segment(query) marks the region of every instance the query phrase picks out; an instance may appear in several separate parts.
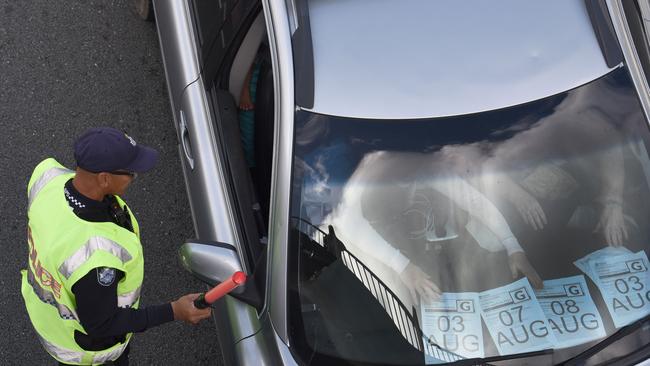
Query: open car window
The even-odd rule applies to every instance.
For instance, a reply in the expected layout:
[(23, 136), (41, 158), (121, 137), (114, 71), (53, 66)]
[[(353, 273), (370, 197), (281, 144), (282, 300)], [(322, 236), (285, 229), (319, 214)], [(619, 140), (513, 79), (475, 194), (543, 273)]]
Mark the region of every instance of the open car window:
[[(650, 313), (650, 279), (647, 254), (650, 242), (650, 160), (648, 154), (648, 126), (625, 67), (619, 67), (596, 81), (547, 98), (504, 109), (468, 115), (416, 120), (372, 120), (332, 117), (299, 110), (296, 114), (290, 235), (290, 326), (293, 351), (307, 364), (329, 364), (334, 361), (355, 364), (440, 364), (474, 358), (531, 357), (530, 364), (560, 363), (580, 353), (623, 327)], [(595, 358), (608, 360), (643, 347), (649, 340), (648, 331), (642, 329), (613, 350), (607, 349)]]

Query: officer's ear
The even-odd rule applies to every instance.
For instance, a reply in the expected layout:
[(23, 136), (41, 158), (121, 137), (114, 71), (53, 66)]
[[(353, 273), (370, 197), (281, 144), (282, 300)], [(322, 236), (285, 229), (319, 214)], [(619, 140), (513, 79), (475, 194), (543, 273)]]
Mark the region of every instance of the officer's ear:
[(99, 185), (102, 189), (106, 189), (110, 186), (111, 182), (111, 176), (109, 173), (101, 172), (97, 174), (97, 181)]

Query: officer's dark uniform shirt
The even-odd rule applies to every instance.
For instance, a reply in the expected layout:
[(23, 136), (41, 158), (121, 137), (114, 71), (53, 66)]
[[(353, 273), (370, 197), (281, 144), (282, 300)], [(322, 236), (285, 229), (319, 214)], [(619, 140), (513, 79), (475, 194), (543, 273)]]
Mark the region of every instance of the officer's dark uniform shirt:
[[(173, 320), (173, 311), (170, 303), (137, 309), (121, 308), (117, 306), (117, 284), (124, 277), (124, 273), (114, 268), (103, 267), (92, 270), (73, 285), (72, 290), (76, 298), (78, 318), (88, 335), (75, 330), (75, 340), (80, 347), (87, 350), (95, 351), (109, 348), (119, 342), (123, 342), (127, 333), (134, 332), (141, 332), (147, 329)], [(107, 196), (100, 202), (84, 196), (75, 189), (71, 179), (65, 184), (64, 193), (70, 207), (76, 216), (86, 221), (93, 222), (112, 222), (128, 230), (133, 231), (128, 209), (122, 210), (113, 196)]]

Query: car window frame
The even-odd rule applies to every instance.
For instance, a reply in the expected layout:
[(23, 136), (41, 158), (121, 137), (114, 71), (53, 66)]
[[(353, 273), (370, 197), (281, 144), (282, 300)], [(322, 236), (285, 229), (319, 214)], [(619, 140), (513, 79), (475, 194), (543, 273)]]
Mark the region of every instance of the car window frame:
[[(262, 10), (261, 2), (254, 0), (237, 2), (237, 4), (249, 4), (244, 8), (246, 12), (238, 24), (230, 24), (233, 34), (231, 41), (226, 47), (227, 52), (217, 57), (212, 57), (219, 46), (214, 44), (219, 42), (219, 31), (210, 48), (202, 57), (201, 74), (207, 102), (213, 122), (215, 139), (218, 147), (222, 151), (221, 163), (224, 168), (227, 181), (227, 189), (229, 193), (229, 200), (234, 216), (238, 248), (242, 252), (240, 256), (244, 261), (243, 266), (253, 277), (258, 290), (263, 299), (266, 286), (265, 249), (257, 244), (258, 227), (251, 227), (250, 216), (245, 212), (246, 208), (242, 207), (238, 193), (238, 189), (233, 178), (232, 169), (242, 166), (234, 161), (239, 159), (238, 152), (232, 150), (239, 148), (239, 144), (229, 143), (224, 133), (223, 118), (230, 118), (232, 123), (232, 115), (226, 117), (225, 112), (234, 114), (234, 118), (237, 118), (236, 104), (224, 100), (223, 93), (228, 91), (228, 77), (236, 54), (250, 28)], [(195, 16), (195, 27), (199, 27), (197, 23), (201, 21)], [(229, 18), (222, 24), (227, 24), (233, 20)], [(261, 309), (257, 309), (258, 315), (262, 313)]]

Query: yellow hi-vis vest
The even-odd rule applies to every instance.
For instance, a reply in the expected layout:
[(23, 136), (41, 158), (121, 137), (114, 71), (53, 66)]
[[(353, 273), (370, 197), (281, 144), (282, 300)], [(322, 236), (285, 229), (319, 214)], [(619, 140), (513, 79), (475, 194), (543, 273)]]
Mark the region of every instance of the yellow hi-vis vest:
[[(70, 208), (64, 194), (64, 184), (74, 176), (74, 172), (65, 168), (52, 158), (42, 161), (35, 169), (28, 184), (28, 243), (29, 247), (28, 268), (22, 271), (22, 293), (29, 316), (43, 346), (56, 360), (67, 364), (94, 365), (116, 360), (124, 351), (132, 335), (128, 334), (124, 342), (102, 351), (88, 351), (81, 348), (74, 340), (74, 330), (87, 334), (79, 321), (76, 310), (76, 300), (71, 287), (90, 271), (98, 267), (116, 268), (126, 274), (117, 285), (118, 307), (138, 308), (144, 265), (137, 221), (131, 214), (134, 233), (111, 222), (87, 222), (77, 217)], [(117, 196), (118, 203), (125, 208), (125, 203)]]

